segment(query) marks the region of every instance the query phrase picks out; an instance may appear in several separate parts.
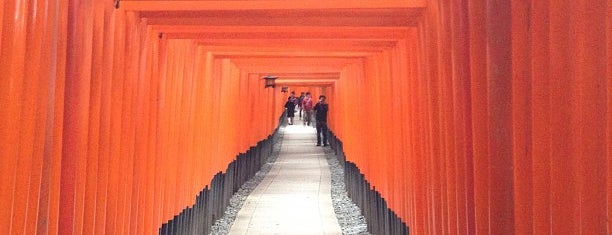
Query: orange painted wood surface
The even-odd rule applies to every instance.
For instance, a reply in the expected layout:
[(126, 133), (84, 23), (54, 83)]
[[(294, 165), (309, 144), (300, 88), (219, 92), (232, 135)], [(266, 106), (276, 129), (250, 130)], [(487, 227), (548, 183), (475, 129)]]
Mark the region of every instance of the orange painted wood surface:
[[(347, 160), (352, 161), (415, 234), (603, 234), (609, 231), (610, 197), (612, 190), (612, 119), (610, 115), (612, 108), (612, 4), (605, 0), (552, 1), (548, 0), (503, 1), (499, 0), (347, 1), (120, 1), (117, 9), (111, 1), (59, 0), (11, 0), (0, 4), (0, 233), (21, 234), (150, 234), (195, 200), (195, 195), (238, 155), (268, 136), (276, 127), (289, 93), (279, 92), (284, 85), (297, 94), (310, 91), (315, 99), (324, 94), (330, 104), (329, 127), (343, 142)], [(262, 76), (277, 75), (277, 87), (265, 89)]]

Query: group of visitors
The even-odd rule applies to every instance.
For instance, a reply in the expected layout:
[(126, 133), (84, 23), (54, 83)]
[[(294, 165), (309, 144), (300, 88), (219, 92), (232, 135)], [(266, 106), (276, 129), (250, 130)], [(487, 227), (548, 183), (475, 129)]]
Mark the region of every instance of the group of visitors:
[(304, 115), (303, 121), (304, 125), (311, 126), (311, 119), (314, 112), (316, 122), (317, 138), (317, 146), (328, 146), (327, 139), (327, 115), (329, 108), (327, 103), (325, 102), (326, 98), (324, 95), (320, 95), (317, 103), (313, 105), (314, 102), (311, 96), (310, 92), (304, 92), (298, 97), (295, 96), (295, 92), (292, 91), (285, 104), (287, 119), (288, 117), (288, 125), (294, 125), (294, 117), (296, 112), (296, 108), (299, 109), (300, 120), (302, 117), (302, 111)]

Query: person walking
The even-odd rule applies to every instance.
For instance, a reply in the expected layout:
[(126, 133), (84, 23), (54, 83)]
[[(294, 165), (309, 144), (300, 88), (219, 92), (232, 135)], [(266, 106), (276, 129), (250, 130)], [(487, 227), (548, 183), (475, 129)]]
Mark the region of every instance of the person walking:
[(325, 103), (326, 98), (324, 95), (320, 95), (322, 96), (319, 96), (319, 102), (315, 105), (313, 109), (315, 113), (316, 121), (317, 138), (317, 142), (316, 146), (321, 146), (323, 143), (323, 147), (328, 146), (327, 139), (327, 132), (328, 128), (327, 123), (327, 116), (329, 108), (327, 103)]
[(294, 95), (294, 93), (293, 91), (290, 95), (290, 96), (284, 106), (286, 109), (286, 113), (288, 120), (288, 125), (293, 125), (293, 119), (295, 114), (296, 98)]
[(304, 125), (306, 125), (310, 126), (312, 116), (313, 106), (313, 102), (310, 92), (306, 92), (306, 93), (302, 101), (302, 106), (301, 104), (304, 114)]
[(302, 113), (303, 111), (302, 102), (305, 96), (305, 93), (303, 92), (301, 92), (300, 97), (297, 98), (297, 107), (299, 111), (299, 116), (301, 121), (302, 119)]

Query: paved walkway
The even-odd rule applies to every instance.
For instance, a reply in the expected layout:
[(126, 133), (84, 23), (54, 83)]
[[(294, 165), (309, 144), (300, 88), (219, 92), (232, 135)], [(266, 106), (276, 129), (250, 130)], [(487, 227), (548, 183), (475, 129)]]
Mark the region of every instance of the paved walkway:
[(237, 216), (230, 231), (230, 235), (287, 234), (342, 234), (341, 230), (333, 210), (330, 187), (331, 187), (330, 172), (322, 147), (315, 146), (316, 142), (316, 130), (312, 127), (303, 125), (297, 116), (294, 124), (286, 126), (279, 156), (269, 172), (263, 180), (249, 196), (243, 205)]

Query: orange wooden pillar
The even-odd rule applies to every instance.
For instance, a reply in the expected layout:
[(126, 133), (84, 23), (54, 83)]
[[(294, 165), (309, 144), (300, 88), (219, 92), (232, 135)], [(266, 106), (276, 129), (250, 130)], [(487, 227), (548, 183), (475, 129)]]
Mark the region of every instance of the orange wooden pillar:
[(549, 91), (550, 81), (550, 71), (549, 60), (550, 56), (549, 33), (549, 1), (532, 1), (531, 6), (532, 12), (530, 16), (532, 18), (531, 35), (532, 42), (530, 47), (531, 51), (531, 60), (530, 64), (532, 69), (531, 76), (533, 78), (531, 84), (532, 108), (532, 126), (531, 130), (532, 140), (531, 146), (533, 155), (532, 163), (533, 191), (532, 195), (533, 201), (533, 232), (542, 232), (551, 231), (551, 206), (550, 188), (551, 156), (550, 154), (552, 146), (550, 141), (552, 133), (550, 122), (550, 95)]
[(489, 209), (488, 190), (490, 186), (489, 175), (489, 161), (488, 157), (490, 153), (487, 145), (489, 129), (487, 121), (487, 114), (488, 112), (486, 66), (486, 40), (487, 34), (485, 26), (486, 20), (486, 11), (484, 1), (474, 0), (468, 3), (470, 15), (470, 19), (468, 27), (470, 30), (470, 59), (471, 95), (473, 141), (472, 144), (473, 148), (474, 196), (475, 230), (476, 234), (487, 234), (489, 230)]
[(418, 29), (418, 37), (420, 44), (418, 50), (418, 71), (417, 69), (418, 76), (410, 81), (408, 88), (411, 95), (410, 100), (412, 123), (413, 129), (411, 134), (413, 150), (412, 164), (410, 169), (414, 184), (412, 188), (413, 190), (412, 195), (414, 206), (412, 211), (413, 215), (413, 219), (411, 231), (415, 233), (428, 233), (429, 229), (428, 225), (429, 219), (428, 217), (429, 213), (427, 201), (427, 184), (426, 167), (427, 169), (426, 155), (427, 141), (425, 128), (427, 119), (425, 115), (426, 101), (427, 93), (425, 84), (426, 78), (423, 74), (429, 65), (425, 61), (427, 51), (423, 47), (427, 47), (425, 37), (425, 24), (428, 22), (424, 19), (422, 25)]
[(89, 21), (87, 27), (91, 28), (91, 70), (90, 97), (88, 119), (89, 123), (87, 132), (87, 154), (85, 172), (85, 184), (83, 214), (83, 228), (75, 233), (81, 232), (91, 234), (95, 231), (96, 217), (97, 211), (96, 207), (103, 207), (102, 198), (99, 198), (99, 181), (106, 178), (99, 174), (107, 169), (109, 165), (99, 164), (105, 160), (100, 158), (101, 155), (103, 159), (108, 154), (101, 151), (103, 142), (104, 144), (102, 131), (104, 127), (102, 126), (103, 120), (102, 111), (103, 97), (104, 70), (106, 67), (104, 61), (108, 62), (108, 55), (106, 55), (110, 50), (104, 50), (105, 28), (104, 21), (110, 5), (106, 6), (101, 1), (94, 1), (91, 6), (91, 21)]
[(143, 95), (140, 113), (142, 120), (137, 128), (145, 130), (143, 135), (151, 137), (143, 139), (141, 144), (145, 145), (136, 153), (143, 151), (138, 156), (146, 156), (146, 163), (143, 164), (142, 175), (143, 179), (139, 194), (140, 197), (138, 209), (138, 213), (134, 215), (139, 219), (137, 224), (136, 233), (140, 234), (150, 231), (154, 228), (154, 216), (155, 207), (154, 203), (155, 197), (156, 170), (155, 172), (156, 164), (159, 158), (155, 150), (157, 138), (156, 131), (156, 121), (158, 116), (156, 107), (157, 101), (157, 88), (159, 83), (157, 79), (157, 65), (158, 60), (157, 55), (159, 43), (159, 39), (155, 32), (147, 28), (147, 32), (143, 32), (144, 37), (143, 40), (144, 47), (142, 56), (146, 58), (145, 63), (140, 65), (143, 77), (140, 81), (138, 86), (139, 90), (138, 93)]
[[(0, 125), (0, 156), (0, 170), (4, 173), (0, 175), (0, 179), (3, 185), (0, 189), (0, 227), (0, 231), (11, 231), (11, 226), (13, 222), (13, 217), (14, 193), (18, 186), (15, 179), (18, 167), (18, 160), (19, 146), (14, 139), (19, 137), (20, 114), (22, 105), (20, 100), (24, 92), (23, 85), (24, 81), (25, 57), (27, 30), (25, 19), (28, 17), (25, 1), (11, 1), (2, 5), (6, 9), (2, 23), (2, 32), (3, 32), (1, 56), (3, 64), (0, 69), (2, 78), (0, 100), (2, 108), (0, 111), (0, 117), (3, 121)], [(23, 222), (15, 221), (16, 224)]]
[[(611, 64), (612, 54), (606, 52), (606, 44), (610, 45), (612, 40), (609, 36), (606, 37), (606, 16), (610, 17), (612, 5), (609, 1), (573, 1), (571, 6), (574, 22), (572, 31), (575, 36), (572, 40), (575, 45), (573, 52), (575, 67), (574, 77), (579, 83), (578, 90), (579, 104), (580, 108), (574, 111), (579, 115), (579, 124), (578, 129), (581, 139), (575, 144), (581, 149), (578, 155), (579, 167), (578, 172), (580, 203), (580, 232), (584, 234), (594, 234), (607, 232), (609, 216), (606, 209), (600, 205), (607, 204), (610, 208), (610, 203), (605, 196), (611, 192), (607, 191), (606, 180), (606, 165), (611, 163), (607, 161), (606, 154), (612, 154), (606, 151), (606, 145), (612, 145), (612, 143), (605, 140), (605, 120), (610, 118), (609, 114), (602, 111), (607, 110), (605, 97), (607, 92), (605, 84), (612, 82), (610, 76), (611, 70), (606, 69), (606, 63)], [(611, 31), (607, 29), (608, 36)]]
[(486, 23), (487, 35), (487, 65), (488, 105), (489, 109), (488, 116), (488, 135), (490, 174), (489, 203), (489, 232), (493, 234), (514, 234), (514, 208), (512, 140), (512, 68), (511, 13), (511, 5), (509, 1), (502, 1), (492, 0), (487, 2), (487, 19)]
[[(610, 59), (610, 55), (612, 55), (612, 43), (610, 40), (612, 33), (612, 15), (606, 14), (605, 20), (607, 26), (606, 30), (607, 46), (606, 55), (608, 55), (607, 60), (607, 67), (606, 71), (607, 85), (606, 89), (607, 95), (607, 110), (612, 110), (612, 82), (608, 82), (612, 80), (612, 59)], [(607, 183), (607, 201), (610, 202), (612, 198), (612, 178), (612, 164), (608, 164), (612, 161), (612, 144), (608, 143), (612, 143), (612, 119), (607, 118), (606, 138), (607, 144), (607, 154), (606, 159), (608, 163), (607, 165), (607, 178), (606, 176)], [(612, 9), (612, 4), (608, 3), (607, 8), (609, 13)], [(612, 207), (608, 205), (608, 216), (611, 215)], [(612, 228), (612, 224), (608, 224), (608, 232)]]
[(85, 178), (87, 159), (87, 147), (89, 118), (91, 59), (91, 44), (85, 40), (79, 40), (83, 37), (87, 38), (91, 37), (91, 12), (94, 3), (89, 2), (71, 1), (68, 5), (68, 44), (72, 46), (67, 48), (67, 59), (64, 128), (62, 153), (60, 212), (59, 233), (66, 234), (80, 233), (83, 225)]
[(529, 22), (528, 18), (520, 17), (515, 16), (529, 15), (530, 2), (512, 2), (511, 8), (512, 22), (512, 89), (512, 145), (514, 174), (512, 178), (514, 191), (514, 231), (518, 234), (529, 234), (533, 233), (533, 216), (528, 216), (533, 214), (532, 208), (533, 203), (532, 150), (531, 146), (532, 138), (532, 94), (531, 95), (533, 81), (531, 75), (532, 70), (530, 58), (531, 54), (530, 44), (532, 41)]
[[(440, 161), (439, 165), (440, 169), (439, 177), (441, 191), (440, 198), (441, 211), (442, 211), (441, 217), (442, 231), (453, 234), (457, 229), (454, 223), (457, 219), (455, 213), (457, 209), (456, 202), (456, 159), (454, 141), (455, 130), (453, 123), (455, 108), (453, 101), (452, 71), (452, 67), (446, 66), (442, 66), (437, 70), (440, 77), (439, 84), (440, 107), (439, 108), (440, 116), (439, 120), (440, 126)], [(451, 17), (441, 17), (440, 22), (445, 26), (446, 30), (442, 30), (438, 39), (441, 47), (437, 50), (448, 51), (452, 51)], [(444, 53), (438, 59), (440, 64), (452, 64), (452, 53)], [(440, 9), (441, 15), (451, 15), (450, 8), (450, 4), (441, 4)]]
[(575, 132), (579, 124), (577, 117), (577, 99), (576, 92), (578, 83), (573, 78), (572, 56), (569, 31), (570, 20), (565, 13), (571, 11), (569, 3), (550, 1), (550, 67), (551, 71), (550, 78), (550, 107), (551, 111), (550, 124), (552, 130), (551, 141), (551, 186), (550, 190), (551, 200), (551, 223), (552, 233), (579, 233), (579, 198), (575, 196), (579, 190), (578, 179), (578, 166), (577, 155), (580, 147), (575, 143), (581, 133)]
[(441, 108), (441, 85), (443, 76), (440, 64), (442, 58), (437, 58), (441, 51), (445, 50), (444, 45), (439, 41), (443, 39), (441, 34), (442, 28), (441, 19), (437, 12), (441, 11), (441, 5), (437, 2), (433, 2), (428, 8), (428, 14), (425, 14), (423, 21), (419, 26), (421, 29), (420, 34), (420, 40), (422, 40), (422, 53), (420, 58), (422, 69), (420, 73), (421, 78), (418, 85), (422, 92), (418, 98), (423, 100), (420, 117), (421, 135), (424, 141), (420, 143), (423, 158), (416, 164), (420, 165), (418, 171), (424, 171), (422, 176), (417, 176), (419, 180), (424, 180), (420, 187), (419, 192), (422, 201), (418, 204), (424, 214), (416, 215), (425, 217), (421, 229), (417, 228), (416, 233), (442, 233), (444, 224), (443, 222), (443, 211), (441, 195), (442, 188), (440, 174), (442, 171), (438, 157), (442, 158), (441, 151)]
[(455, 142), (456, 166), (456, 178), (457, 216), (456, 224), (457, 234), (474, 234), (474, 210), (473, 165), (472, 159), (473, 154), (471, 142), (472, 136), (471, 103), (470, 80), (469, 48), (464, 46), (469, 42), (469, 32), (467, 27), (469, 20), (467, 9), (467, 1), (453, 1), (450, 6), (451, 18), (451, 40), (453, 51), (452, 63), (455, 65), (452, 73), (454, 114)]
[(110, 135), (108, 160), (109, 164), (108, 177), (108, 184), (106, 196), (107, 198), (106, 212), (104, 225), (105, 233), (118, 233), (117, 225), (117, 221), (124, 218), (120, 218), (121, 215), (117, 212), (120, 207), (119, 202), (119, 189), (121, 180), (120, 175), (120, 169), (122, 156), (121, 151), (121, 133), (123, 101), (122, 103), (124, 89), (123, 86), (125, 79), (123, 79), (124, 51), (125, 46), (124, 23), (125, 19), (124, 12), (118, 11), (114, 11), (111, 19), (115, 22), (110, 29), (114, 37), (112, 37), (113, 41), (112, 64), (109, 73), (111, 77), (110, 98), (109, 108), (110, 124), (109, 135)]

